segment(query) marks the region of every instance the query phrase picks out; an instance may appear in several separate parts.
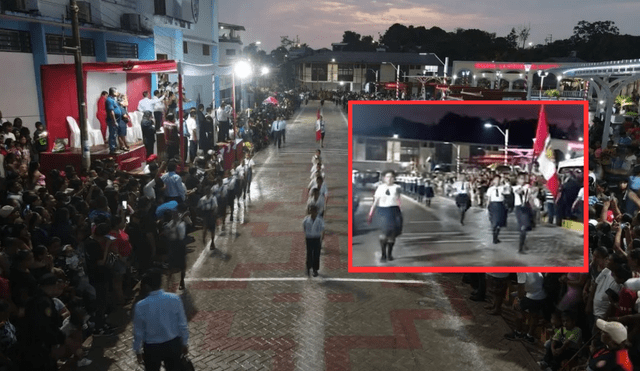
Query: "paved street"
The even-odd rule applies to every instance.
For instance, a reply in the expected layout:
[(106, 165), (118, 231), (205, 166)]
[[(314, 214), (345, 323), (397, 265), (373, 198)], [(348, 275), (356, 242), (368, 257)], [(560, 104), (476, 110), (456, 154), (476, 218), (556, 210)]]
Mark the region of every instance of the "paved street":
[[(326, 143), (323, 152), (330, 195), (326, 217), (327, 232), (324, 242), (319, 277), (308, 279), (304, 272), (305, 248), (301, 222), (304, 215), (312, 156), (315, 149), (314, 124), (318, 101), (312, 101), (289, 121), (286, 145), (279, 150), (272, 147), (257, 154), (255, 158), (257, 173), (251, 189), (251, 202), (239, 209), (234, 222), (227, 224), (227, 233), (216, 238), (216, 245), (225, 255), (211, 253), (197, 242), (189, 246), (187, 288), (182, 297), (188, 312), (190, 335), (190, 356), (198, 370), (492, 370), (538, 370), (536, 362), (522, 343), (504, 340), (502, 335), (510, 330), (503, 318), (486, 315), (481, 303), (467, 301), (471, 288), (462, 286), (459, 275), (375, 274), (348, 274), (347, 269), (347, 187), (349, 179), (347, 160), (347, 123), (345, 115), (329, 103), (324, 110), (327, 126)], [(132, 328), (128, 313), (117, 313), (113, 319), (123, 326), (117, 337), (96, 339), (90, 370), (137, 370), (132, 350)], [(174, 291), (178, 283), (175, 278), (164, 287)], [(201, 241), (200, 231), (193, 233), (196, 241)]]
[[(519, 235), (515, 213), (510, 213), (508, 217), (507, 228), (502, 228), (499, 239), (501, 243), (493, 245), (491, 228), (487, 208), (471, 207), (466, 213), (464, 226), (459, 223), (459, 212), (453, 199), (438, 196), (433, 199), (430, 208), (403, 194), (402, 205), (404, 221), (403, 233), (394, 247), (394, 261), (383, 264), (387, 266), (559, 266), (583, 266), (583, 236), (579, 233), (543, 223), (527, 234), (527, 254), (518, 254)], [(366, 220), (373, 200), (373, 190), (360, 190), (361, 201), (355, 217), (356, 231), (353, 240), (353, 266), (379, 266), (380, 250), (378, 241), (377, 218), (369, 225)]]

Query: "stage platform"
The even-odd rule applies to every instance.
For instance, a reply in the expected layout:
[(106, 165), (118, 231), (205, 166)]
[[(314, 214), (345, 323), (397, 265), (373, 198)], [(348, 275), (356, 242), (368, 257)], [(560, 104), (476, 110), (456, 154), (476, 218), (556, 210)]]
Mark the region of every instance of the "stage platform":
[[(130, 151), (121, 153), (114, 155), (110, 155), (108, 144), (95, 146), (90, 147), (91, 160), (102, 160), (113, 157), (118, 165), (118, 169), (125, 171), (131, 171), (140, 168), (146, 160), (146, 150), (143, 144), (140, 142), (135, 144), (130, 144)], [(82, 156), (80, 148), (74, 148), (61, 153), (57, 153), (45, 152), (40, 154), (40, 171), (47, 176), (52, 169), (64, 170), (66, 165), (73, 165), (79, 174), (82, 166)]]

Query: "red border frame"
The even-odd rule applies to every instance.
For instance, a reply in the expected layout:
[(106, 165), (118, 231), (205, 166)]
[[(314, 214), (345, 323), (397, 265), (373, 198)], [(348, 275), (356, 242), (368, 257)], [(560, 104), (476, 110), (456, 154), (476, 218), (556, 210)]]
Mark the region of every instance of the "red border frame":
[[(498, 104), (509, 105), (579, 105), (583, 107), (584, 117), (583, 127), (584, 131), (583, 135), (585, 146), (589, 143), (588, 133), (589, 129), (588, 102), (584, 101), (359, 101), (357, 102), (349, 102), (348, 121), (349, 130), (348, 139), (348, 157), (349, 180), (348, 193), (349, 198), (348, 207), (348, 272), (353, 273), (526, 273), (530, 272), (555, 273), (587, 273), (589, 265), (588, 248), (588, 233), (584, 233), (584, 263), (582, 267), (451, 267), (404, 267), (398, 266), (394, 267), (370, 266), (354, 267), (352, 259), (352, 248), (353, 238), (352, 227), (353, 223), (352, 216), (353, 202), (352, 204), (353, 193), (351, 177), (353, 169), (353, 152), (352, 105), (423, 105), (427, 104), (442, 105), (494, 105)], [(584, 217), (583, 221), (585, 228), (588, 228), (588, 191), (584, 198)], [(583, 189), (588, 190), (588, 156), (585, 156)]]

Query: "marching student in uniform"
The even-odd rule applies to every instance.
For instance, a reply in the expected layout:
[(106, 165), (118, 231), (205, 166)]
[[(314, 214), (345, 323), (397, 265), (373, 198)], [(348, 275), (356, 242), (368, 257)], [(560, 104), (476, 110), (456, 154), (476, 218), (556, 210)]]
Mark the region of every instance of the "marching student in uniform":
[(235, 186), (236, 194), (236, 198), (238, 206), (239, 209), (240, 207), (240, 199), (246, 186), (245, 183), (245, 171), (244, 167), (240, 163), (236, 161), (234, 164), (235, 165), (236, 183), (236, 188)]
[(425, 179), (421, 176), (420, 175), (417, 179), (418, 198), (418, 202), (422, 202), (423, 199), (425, 194)]
[(312, 204), (309, 208), (310, 215), (306, 216), (303, 221), (303, 227), (305, 234), (307, 251), (306, 268), (307, 276), (311, 275), (309, 270), (313, 269), (313, 276), (317, 278), (320, 261), (321, 242), (324, 236), (324, 223), (323, 218), (318, 215), (318, 207)]
[(430, 207), (431, 201), (431, 200), (434, 196), (434, 192), (433, 183), (432, 179), (430, 177), (426, 177), (425, 180), (425, 189), (426, 205)]
[(313, 166), (312, 165), (310, 179), (318, 178), (317, 177), (318, 175), (323, 176), (324, 176), (324, 165), (320, 162)]
[(514, 198), (512, 186), (508, 176), (503, 174), (502, 178), (503, 184), (503, 191), (505, 199), (505, 205), (507, 209), (507, 213), (509, 213), (513, 211), (514, 205)]
[(460, 219), (461, 225), (464, 225), (464, 219), (466, 211), (470, 208), (471, 198), (470, 200), (471, 185), (469, 181), (467, 180), (467, 176), (463, 174), (459, 174), (458, 181), (454, 183), (453, 188), (456, 195), (456, 205), (459, 209), (461, 214)]
[(211, 232), (211, 243), (210, 250), (214, 250), (215, 246), (214, 239), (215, 241), (216, 221), (216, 215), (218, 206), (217, 202), (216, 193), (218, 189), (217, 185), (212, 186), (209, 191), (209, 192), (198, 201), (198, 209), (200, 210), (203, 217), (203, 228), (202, 235), (203, 233), (202, 241), (204, 246), (206, 243), (207, 230)]
[(312, 164), (315, 165), (319, 162), (323, 163), (322, 162), (321, 151), (320, 149), (317, 149), (315, 154), (312, 158)]
[(489, 216), (492, 228), (493, 236), (493, 244), (501, 243), (498, 237), (500, 231), (500, 227), (503, 225), (503, 221), (506, 217), (506, 212), (504, 204), (503, 187), (500, 186), (500, 176), (494, 176), (490, 186), (487, 190), (487, 196)]
[(387, 259), (393, 261), (392, 252), (396, 237), (402, 233), (402, 214), (400, 209), (401, 199), (401, 190), (400, 186), (395, 184), (395, 171), (388, 170), (383, 173), (383, 183), (378, 186), (374, 195), (374, 200), (369, 213), (368, 222), (371, 223), (376, 207), (382, 220), (381, 227), (381, 233), (379, 237), (382, 255), (380, 261), (384, 263)]
[(309, 213), (309, 209), (311, 205), (313, 205), (317, 206), (319, 216), (324, 217), (325, 207), (324, 196), (320, 195), (319, 190), (318, 188), (312, 188), (311, 193), (307, 203), (307, 213)]
[(246, 194), (249, 194), (250, 199), (250, 188), (252, 180), (253, 168), (255, 164), (251, 157), (251, 153), (247, 152), (243, 161), (242, 166), (244, 166), (245, 172), (245, 178), (243, 200), (246, 198)]
[(519, 253), (525, 254), (525, 244), (526, 234), (531, 226), (531, 208), (530, 204), (531, 194), (531, 189), (529, 184), (525, 184), (525, 174), (520, 174), (517, 179), (517, 185), (513, 187), (514, 197), (514, 203), (517, 221), (518, 221), (518, 227), (520, 232), (519, 247)]
[(316, 143), (319, 144), (320, 144), (323, 138), (322, 139), (323, 129), (323, 117), (322, 115), (318, 115), (318, 116), (315, 127), (316, 137)]

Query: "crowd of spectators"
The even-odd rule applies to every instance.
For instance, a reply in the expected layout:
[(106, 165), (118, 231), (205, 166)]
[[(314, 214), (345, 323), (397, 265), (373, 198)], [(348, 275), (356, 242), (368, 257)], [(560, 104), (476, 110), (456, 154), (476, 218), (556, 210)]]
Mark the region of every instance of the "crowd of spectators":
[[(39, 172), (38, 154), (47, 147), (41, 143), (43, 128), (39, 123), (34, 139), (17, 118), (14, 125), (2, 120), (0, 213), (0, 370), (56, 370), (61, 360), (79, 366), (89, 366), (87, 339), (97, 336), (109, 336), (119, 329), (107, 321), (109, 315), (132, 302), (141, 277), (152, 268), (159, 268), (169, 275), (180, 274), (178, 289), (183, 289), (186, 269), (186, 245), (194, 239), (188, 234), (199, 228), (203, 229), (202, 243), (216, 251), (215, 236), (225, 230), (225, 224), (241, 214), (233, 212), (246, 204), (253, 175), (253, 129), (249, 120), (233, 128), (245, 139), (244, 156), (225, 169), (215, 151), (197, 151), (192, 163), (183, 168), (179, 157), (170, 157), (161, 163), (155, 154), (149, 156), (142, 175), (120, 171), (114, 158), (92, 161), (90, 169), (80, 171), (69, 165), (46, 174)], [(265, 118), (276, 110), (264, 107)]]

